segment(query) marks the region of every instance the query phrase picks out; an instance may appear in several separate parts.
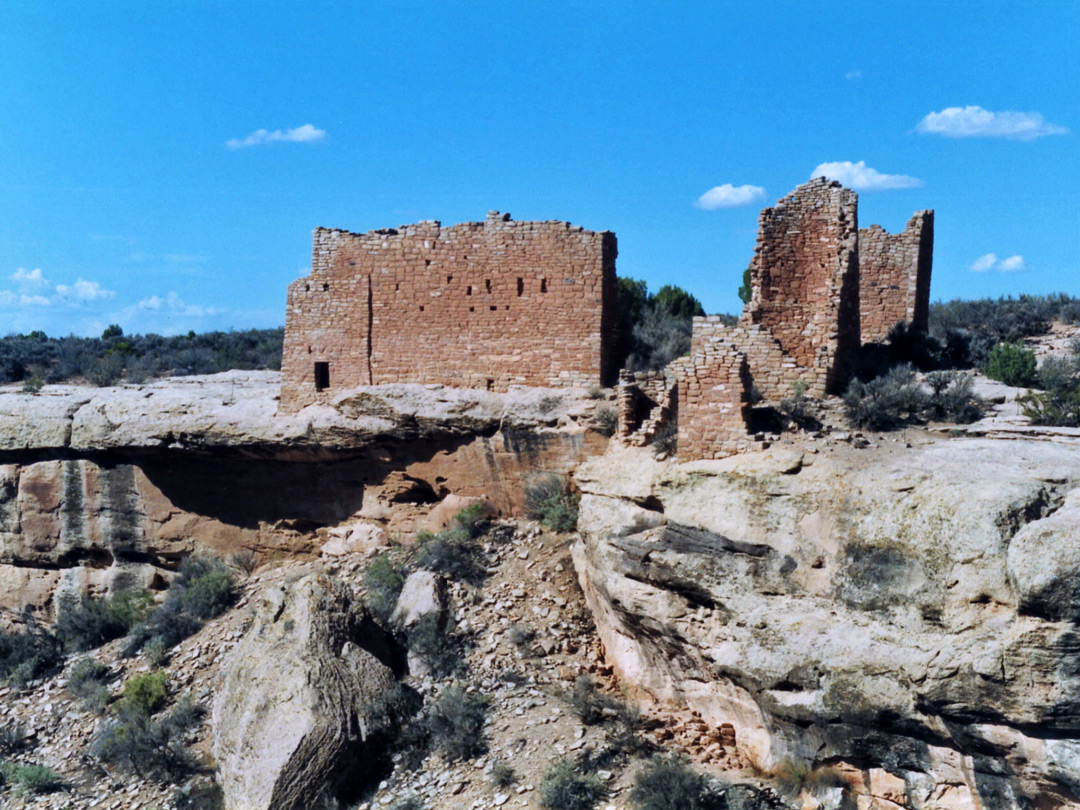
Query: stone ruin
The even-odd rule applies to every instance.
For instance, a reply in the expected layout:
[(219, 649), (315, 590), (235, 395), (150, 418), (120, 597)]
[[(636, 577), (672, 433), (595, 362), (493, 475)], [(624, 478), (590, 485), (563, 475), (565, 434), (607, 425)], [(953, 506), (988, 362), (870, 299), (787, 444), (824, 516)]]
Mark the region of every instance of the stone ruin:
[[(321, 228), (315, 231), (311, 274), (289, 285), (282, 371), (281, 410), (295, 411), (357, 386), (405, 382), (506, 391), (512, 386), (597, 386), (614, 384), (617, 372), (618, 298), (615, 270), (616, 240), (613, 232), (592, 232), (565, 222), (518, 222), (493, 210), (485, 220), (444, 228), (436, 220), (360, 234)], [(617, 394), (620, 442), (645, 446), (677, 430), (678, 456), (684, 460), (718, 458), (755, 448), (749, 425), (751, 392), (775, 403), (798, 389), (815, 398), (842, 392), (862, 344), (882, 341), (899, 320), (920, 331), (927, 328), (933, 241), (933, 211), (918, 211), (900, 234), (889, 234), (879, 226), (859, 230), (856, 193), (834, 181), (816, 177), (760, 213), (758, 241), (750, 267), (751, 297), (736, 325), (727, 327), (719, 316), (694, 318), (691, 351), (660, 372), (622, 373)]]
[(627, 444), (644, 444), (663, 432), (665, 419), (677, 421), (677, 453), (681, 460), (720, 458), (755, 447), (749, 424), (751, 392), (774, 403), (800, 389), (814, 398), (842, 392), (862, 343), (882, 341), (896, 322), (905, 321), (915, 330), (927, 329), (933, 238), (933, 211), (917, 211), (901, 234), (890, 235), (877, 225), (860, 231), (857, 220), (857, 194), (834, 181), (816, 177), (760, 213), (758, 242), (750, 266), (751, 297), (736, 326), (725, 326), (718, 316), (694, 318), (691, 351), (643, 384), (625, 374), (621, 382), (619, 439)]
[(615, 266), (617, 247), (614, 233), (589, 231), (565, 222), (516, 222), (494, 210), (484, 220), (443, 228), (437, 220), (361, 234), (320, 228), (315, 231), (311, 274), (289, 285), (282, 370), (281, 410), (293, 412), (356, 386), (406, 382), (506, 391), (512, 385), (547, 387), (612, 385), (616, 381), (618, 308)]

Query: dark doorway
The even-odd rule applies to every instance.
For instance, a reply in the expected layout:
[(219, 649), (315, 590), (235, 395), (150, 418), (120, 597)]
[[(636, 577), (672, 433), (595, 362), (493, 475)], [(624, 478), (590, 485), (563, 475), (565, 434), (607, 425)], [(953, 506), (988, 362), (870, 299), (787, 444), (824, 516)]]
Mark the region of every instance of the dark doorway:
[(316, 362), (314, 365), (314, 378), (316, 391), (323, 391), (330, 387), (329, 362)]

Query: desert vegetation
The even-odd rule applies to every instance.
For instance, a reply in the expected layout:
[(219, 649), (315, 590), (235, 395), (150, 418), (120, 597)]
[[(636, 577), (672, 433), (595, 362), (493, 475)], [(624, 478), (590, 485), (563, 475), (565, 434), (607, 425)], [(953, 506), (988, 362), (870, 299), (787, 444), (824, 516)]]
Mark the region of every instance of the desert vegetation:
[(40, 331), (0, 338), (0, 382), (23, 382), (26, 393), (39, 392), (43, 384), (69, 381), (104, 386), (121, 382), (140, 383), (152, 378), (215, 373), (232, 369), (280, 369), (284, 329), (270, 329), (203, 333), (169, 337), (154, 334), (142, 335), (125, 335), (120, 327), (114, 325), (107, 328), (99, 338), (51, 337)]

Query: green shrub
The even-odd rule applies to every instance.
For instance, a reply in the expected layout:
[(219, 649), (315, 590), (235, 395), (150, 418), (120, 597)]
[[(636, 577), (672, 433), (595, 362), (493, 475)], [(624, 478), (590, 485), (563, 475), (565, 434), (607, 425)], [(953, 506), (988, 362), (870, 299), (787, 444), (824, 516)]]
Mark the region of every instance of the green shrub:
[(152, 595), (144, 592), (122, 592), (103, 599), (84, 601), (76, 607), (61, 611), (56, 624), (56, 632), (66, 648), (80, 651), (94, 649), (112, 640), (126, 635), (146, 618), (153, 603)]
[(425, 724), (433, 747), (449, 761), (468, 759), (478, 756), (487, 750), (483, 732), (488, 702), (476, 693), (470, 693), (458, 686), (450, 686), (443, 690), (428, 712)]
[(459, 641), (453, 634), (452, 630), (441, 625), (435, 613), (423, 615), (407, 632), (406, 637), (409, 650), (419, 656), (437, 677), (445, 677), (456, 671), (462, 664)]
[(566, 478), (552, 474), (545, 474), (533, 478), (526, 486), (524, 493), (524, 508), (528, 517), (539, 521), (551, 530), (561, 532), (568, 532), (576, 530), (578, 507), (580, 495), (570, 492)]
[(36, 626), (31, 626), (24, 630), (11, 632), (0, 632), (0, 678), (21, 687), (30, 681), (40, 677), (60, 664), (63, 659), (62, 646), (59, 640), (53, 633)]
[(481, 501), (472, 504), (459, 512), (455, 516), (453, 520), (454, 527), (466, 533), (470, 539), (475, 539), (483, 535), (489, 525), (489, 507), (487, 503)]
[(238, 595), (233, 571), (219, 558), (206, 554), (196, 554), (184, 559), (171, 585), (165, 600), (143, 623), (134, 629), (124, 652), (128, 656), (134, 655), (153, 639), (158, 639), (162, 649), (171, 648), (202, 628), (202, 620), (216, 617), (234, 603)]
[(866, 382), (858, 380), (852, 381), (843, 397), (846, 418), (852, 426), (874, 430), (888, 430), (900, 427), (918, 418), (928, 403), (928, 397), (915, 378), (914, 370), (910, 365), (905, 364), (891, 369), (886, 375)]
[(17, 752), (28, 746), (28, 737), (24, 724), (17, 722), (11, 722), (0, 725), (0, 754), (9, 755)]
[(85, 709), (99, 715), (104, 713), (109, 701), (109, 691), (106, 685), (109, 675), (109, 669), (104, 665), (90, 657), (79, 659), (72, 667), (69, 673), (67, 687), (70, 692), (78, 698)]
[(160, 710), (165, 704), (167, 696), (167, 674), (161, 671), (134, 676), (128, 679), (124, 685), (122, 701), (124, 705), (148, 717)]
[(21, 390), (22, 393), (35, 395), (41, 392), (44, 385), (44, 381), (41, 377), (33, 376), (27, 379), (26, 379)]
[(430, 536), (424, 536), (420, 541), (414, 553), (413, 562), (417, 568), (443, 574), (450, 579), (475, 584), (481, 583), (487, 576), (485, 555), (481, 547), (470, 535), (468, 530), (459, 527)]
[(1000, 381), (1010, 386), (1025, 387), (1033, 385), (1036, 380), (1037, 361), (1034, 352), (1026, 348), (1021, 343), (999, 343), (990, 351), (985, 368), (985, 374), (992, 379)]
[(193, 555), (183, 562), (173, 586), (179, 590), (182, 605), (185, 611), (196, 618), (204, 620), (213, 618), (221, 614), (235, 602), (237, 594), (233, 573), (220, 558), (207, 555)]
[(139, 703), (123, 701), (119, 704), (116, 718), (101, 730), (91, 746), (92, 754), (103, 762), (129, 769), (143, 777), (170, 778), (194, 771), (198, 763), (184, 745), (184, 739), (188, 730), (197, 725), (205, 714), (205, 710), (185, 697), (168, 713), (158, 717), (152, 717), (144, 712)]
[(654, 756), (635, 776), (631, 797), (635, 810), (712, 810), (723, 806), (722, 799), (709, 790), (705, 777), (692, 769), (687, 758), (677, 754)]
[(1042, 392), (1031, 391), (1017, 399), (1024, 413), (1034, 425), (1062, 427), (1080, 427), (1080, 386), (1070, 390), (1055, 389)]
[(1051, 356), (1045, 358), (1039, 366), (1037, 371), (1036, 380), (1037, 387), (1047, 391), (1063, 393), (1068, 393), (1075, 390), (1080, 380), (1078, 380), (1078, 363), (1076, 357), (1063, 357)]
[(616, 716), (618, 711), (622, 706), (616, 699), (598, 692), (594, 680), (588, 675), (580, 675), (576, 680), (573, 688), (566, 697), (573, 711), (585, 725), (595, 725)]
[(401, 569), (392, 562), (389, 553), (381, 552), (371, 560), (365, 571), (363, 581), (365, 590), (364, 603), (373, 614), (384, 621), (388, 621), (395, 607), (404, 583), (404, 577)]
[(419, 797), (413, 793), (408, 793), (395, 799), (389, 806), (388, 810), (423, 810), (423, 804)]
[(20, 786), (31, 793), (40, 794), (49, 793), (60, 789), (64, 783), (59, 774), (47, 767), (37, 764), (11, 763), (3, 763), (2, 768), (6, 782)]
[(490, 777), (490, 781), (495, 787), (504, 789), (510, 787), (517, 779), (517, 775), (514, 769), (509, 763), (501, 759), (493, 761)]
[(607, 402), (598, 406), (594, 412), (593, 417), (593, 422), (597, 430), (601, 435), (609, 437), (614, 435), (618, 428), (618, 424), (619, 418), (617, 409), (612, 405)]
[(589, 810), (607, 795), (606, 786), (594, 775), (580, 773), (575, 767), (574, 763), (567, 759), (556, 760), (546, 771), (539, 786), (540, 805), (548, 810)]
[(930, 414), (934, 419), (962, 424), (970, 423), (982, 418), (986, 410), (986, 402), (975, 394), (973, 388), (974, 377), (970, 374), (947, 371), (936, 371), (926, 375), (926, 381), (931, 390), (929, 405)]
[(662, 424), (656, 432), (652, 444), (653, 454), (660, 455), (674, 456), (677, 452), (678, 434), (678, 424), (674, 419)]

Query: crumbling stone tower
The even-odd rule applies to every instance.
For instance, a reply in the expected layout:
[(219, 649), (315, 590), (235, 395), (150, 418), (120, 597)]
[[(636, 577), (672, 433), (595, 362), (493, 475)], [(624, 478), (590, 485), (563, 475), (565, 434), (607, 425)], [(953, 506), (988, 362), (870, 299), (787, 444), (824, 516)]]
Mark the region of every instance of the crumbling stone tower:
[(905, 320), (913, 330), (927, 332), (934, 231), (934, 211), (924, 210), (915, 213), (900, 234), (890, 234), (876, 224), (859, 231), (858, 247), (860, 274), (860, 317), (862, 343), (882, 342), (897, 322)]
[(857, 194), (834, 181), (816, 177), (761, 213), (757, 244), (750, 268), (751, 297), (736, 327), (725, 326), (717, 315), (694, 319), (690, 354), (671, 363), (660, 378), (641, 380), (625, 377), (621, 384), (619, 441), (638, 445), (664, 432), (664, 421), (678, 420), (678, 457), (682, 460), (721, 458), (756, 446), (749, 433), (751, 391), (775, 402), (794, 393), (797, 384), (812, 398), (843, 391), (862, 342), (882, 340), (897, 321), (907, 321), (913, 330), (927, 329), (933, 241), (933, 211), (917, 211), (901, 234), (890, 235), (878, 226), (859, 231), (857, 219)]
[[(761, 390), (766, 397), (788, 395), (792, 381), (801, 380), (812, 397), (840, 391), (860, 345), (859, 272), (857, 194), (834, 181), (819, 177), (802, 185), (760, 215), (757, 245), (750, 266), (752, 296), (740, 320), (740, 326), (760, 326), (776, 340), (783, 354), (793, 362), (786, 365), (790, 372), (781, 374), (779, 390)], [(753, 379), (766, 378), (774, 361), (766, 353), (752, 351), (747, 354)]]
[(490, 212), (485, 220), (443, 228), (436, 220), (360, 234), (319, 228), (315, 231), (311, 275), (294, 281), (288, 288), (281, 399), (281, 410), (294, 411), (355, 386), (401, 382), (430, 383), (504, 391), (511, 385), (552, 386), (613, 384), (618, 310), (615, 265), (617, 246), (613, 232), (592, 232), (566, 222), (513, 222), (508, 214)]

